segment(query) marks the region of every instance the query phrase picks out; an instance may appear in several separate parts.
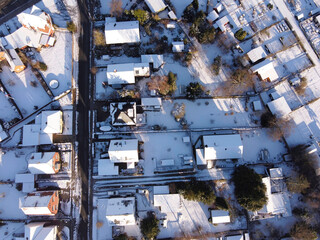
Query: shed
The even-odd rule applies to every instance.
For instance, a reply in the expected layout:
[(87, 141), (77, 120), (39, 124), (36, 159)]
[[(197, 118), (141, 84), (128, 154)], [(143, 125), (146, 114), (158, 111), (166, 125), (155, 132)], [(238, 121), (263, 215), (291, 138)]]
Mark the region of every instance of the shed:
[(166, 7), (165, 2), (164, 4), (163, 0), (145, 0), (145, 2), (153, 13), (156, 13), (164, 10)]
[(299, 21), (304, 18), (304, 13), (302, 12), (300, 12), (295, 15), (297, 20), (299, 20)]
[(272, 101), (268, 103), (267, 104), (268, 107), (272, 114), (276, 116), (281, 118), (286, 116), (292, 111), (288, 104), (287, 103), (284, 97), (283, 96), (279, 98)]
[(182, 42), (172, 42), (173, 48), (172, 46), (172, 51), (175, 52), (180, 52), (184, 51), (184, 43)]
[(220, 210), (211, 210), (211, 216), (213, 225), (214, 224), (226, 223), (230, 223), (231, 221), (230, 219), (230, 215), (228, 211)]
[(261, 111), (262, 109), (262, 104), (260, 100), (256, 100), (258, 101), (253, 101), (253, 107), (254, 111)]
[(105, 34), (106, 44), (117, 44), (132, 43), (136, 43), (140, 42), (139, 22), (137, 21), (112, 22), (110, 22), (106, 21), (105, 26)]
[(283, 178), (283, 173), (282, 168), (272, 168), (270, 169), (269, 170), (271, 179), (276, 179)]
[(254, 63), (261, 59), (265, 58), (266, 56), (267, 58), (267, 55), (265, 51), (262, 47), (263, 46), (259, 46), (259, 47), (253, 49), (248, 52), (247, 54), (251, 62)]

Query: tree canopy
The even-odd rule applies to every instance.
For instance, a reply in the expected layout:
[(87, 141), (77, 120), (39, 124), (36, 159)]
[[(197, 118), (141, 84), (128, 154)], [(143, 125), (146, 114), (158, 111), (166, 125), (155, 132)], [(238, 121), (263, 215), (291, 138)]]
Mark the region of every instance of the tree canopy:
[(262, 209), (267, 202), (266, 191), (266, 187), (262, 180), (261, 176), (254, 171), (254, 170), (243, 165), (237, 167), (234, 172), (232, 177), (235, 187), (235, 195), (240, 205), (250, 211), (254, 211)]
[(159, 220), (158, 220), (153, 212), (148, 212), (147, 217), (142, 220), (140, 224), (140, 230), (143, 236), (147, 239), (153, 239), (158, 235), (160, 231), (159, 226)]

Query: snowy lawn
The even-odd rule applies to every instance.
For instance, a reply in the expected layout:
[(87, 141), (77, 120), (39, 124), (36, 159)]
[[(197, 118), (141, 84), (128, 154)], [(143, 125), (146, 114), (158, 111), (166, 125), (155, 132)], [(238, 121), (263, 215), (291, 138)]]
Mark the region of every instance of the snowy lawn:
[(56, 42), (54, 46), (55, 47), (43, 48), (37, 56), (38, 60), (44, 62), (49, 68), (45, 71), (41, 71), (42, 74), (48, 86), (49, 86), (50, 81), (54, 80), (58, 80), (59, 84), (58, 88), (54, 89), (50, 88), (53, 94), (56, 96), (62, 93), (71, 88), (72, 72), (72, 35), (70, 32), (60, 31), (56, 31), (55, 34), (56, 38)]
[[(101, 7), (100, 8), (100, 14), (110, 14), (110, 7), (112, 0), (100, 0)], [(131, 6), (135, 3), (135, 1), (129, 0), (122, 0), (122, 8), (125, 10), (129, 10)]]
[(25, 194), (20, 191), (16, 190), (15, 185), (16, 184), (10, 185), (6, 184), (4, 185), (0, 185), (0, 218), (3, 219), (26, 219), (27, 217), (19, 208), (19, 198), (25, 196)]
[(27, 159), (30, 154), (36, 150), (33, 148), (26, 147), (26, 148), (10, 150), (9, 151), (3, 150), (2, 151), (0, 157), (0, 180), (3, 181), (14, 181), (16, 173), (24, 173), (26, 172), (28, 168)]
[[(3, 67), (3, 71), (0, 75), (2, 82), (5, 86), (20, 110), (23, 116), (25, 117), (29, 115), (35, 111), (35, 105), (39, 108), (50, 102), (50, 98), (43, 88), (38, 80), (29, 67), (23, 71), (17, 74), (16, 73), (12, 73), (8, 67)], [(32, 83), (35, 86), (31, 86)]]
[(161, 126), (165, 126), (169, 129), (179, 128), (180, 123), (176, 122), (174, 118), (171, 114), (175, 103), (181, 104), (185, 104), (185, 117), (190, 129), (199, 128), (203, 129), (210, 128), (221, 128), (244, 127), (248, 127), (256, 125), (252, 121), (255, 114), (245, 111), (245, 103), (244, 99), (231, 98), (229, 99), (201, 99), (194, 101), (182, 100), (166, 101), (162, 101), (162, 112), (147, 112), (147, 119), (148, 125), (153, 125), (157, 124)]
[(312, 68), (307, 70), (301, 73), (301, 77), (305, 77), (307, 80), (308, 84), (306, 88), (305, 93), (302, 97), (301, 95), (300, 97), (301, 100), (302, 98), (305, 103), (320, 97), (320, 80), (319, 82), (320, 77), (315, 67)]
[(16, 237), (18, 234), (22, 234), (24, 233), (24, 229), (25, 225), (22, 221), (22, 223), (8, 223), (2, 226), (0, 226), (0, 239), (15, 239), (13, 235), (13, 233)]
[(8, 97), (4, 92), (0, 91), (0, 104), (1, 120), (4, 122), (8, 122), (14, 119), (15, 118), (20, 118), (20, 117), (17, 111), (15, 111), (15, 109), (13, 105), (8, 101)]
[[(135, 137), (144, 142), (143, 147), (144, 150), (142, 154), (144, 161), (144, 175), (153, 175), (153, 173), (156, 168), (164, 170), (175, 170), (183, 167), (183, 159), (180, 155), (187, 156), (191, 156), (193, 159), (192, 147), (192, 143), (184, 143), (182, 138), (188, 136), (188, 134), (184, 132), (175, 132), (175, 133), (137, 134), (135, 134)], [(167, 159), (174, 159), (174, 166), (169, 166), (165, 167), (161, 165), (161, 161)]]
[(107, 70), (106, 68), (101, 69), (101, 67), (96, 74), (95, 78), (96, 82), (95, 83), (95, 98), (98, 100), (106, 100), (110, 94), (114, 92), (114, 89), (110, 87), (107, 87), (107, 78), (106, 74)]
[(278, 96), (283, 96), (286, 100), (291, 109), (293, 110), (303, 105), (302, 104), (300, 101), (294, 89), (289, 83), (288, 81), (283, 81), (282, 83), (277, 85), (273, 90), (268, 91), (268, 93), (273, 92), (274, 90), (280, 95)]

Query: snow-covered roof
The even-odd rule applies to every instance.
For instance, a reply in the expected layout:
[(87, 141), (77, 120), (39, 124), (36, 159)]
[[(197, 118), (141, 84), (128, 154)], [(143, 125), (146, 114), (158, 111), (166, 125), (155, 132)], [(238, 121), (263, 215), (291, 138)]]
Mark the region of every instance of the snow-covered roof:
[(140, 42), (139, 23), (138, 21), (126, 21), (124, 22), (106, 22), (105, 25), (105, 34), (106, 44), (116, 44), (131, 43), (135, 43)]
[(110, 225), (134, 225), (135, 223), (135, 198), (133, 197), (127, 197), (125, 198), (112, 198), (108, 199), (106, 210), (106, 217), (109, 222)]
[(154, 206), (156, 207), (160, 207), (160, 211), (163, 213), (179, 212), (179, 210), (181, 206), (181, 202), (180, 195), (178, 194), (157, 194), (159, 195), (154, 195)]
[(152, 12), (155, 13), (159, 12), (165, 9), (166, 7), (165, 3), (161, 0), (145, 0), (146, 3)]
[(38, 222), (36, 223), (30, 223), (26, 225), (25, 226), (24, 239), (33, 240), (56, 240), (58, 231), (57, 230), (57, 226), (43, 226), (46, 224), (43, 222)]
[(22, 27), (17, 29), (17, 30), (6, 36), (4, 38), (7, 44), (6, 49), (10, 48), (14, 49), (18, 48), (22, 48), (26, 46), (37, 48), (40, 46), (41, 33), (36, 31), (31, 30), (23, 27)]
[(162, 105), (162, 101), (161, 98), (141, 98), (141, 106), (148, 106), (159, 107)]
[(204, 157), (204, 150), (202, 149), (196, 149), (196, 157), (197, 165), (207, 165), (207, 162), (205, 158)]
[(268, 107), (272, 114), (278, 117), (283, 117), (287, 115), (292, 111), (284, 97), (283, 96), (279, 98), (272, 101), (268, 103), (267, 104)]
[(177, 18), (177, 17), (173, 11), (171, 10), (168, 14), (168, 16), (171, 18), (169, 19), (176, 20)]
[(44, 111), (39, 115), (37, 116), (36, 121), (36, 123), (38, 119), (39, 121), (41, 116), (41, 130), (43, 133), (62, 133), (63, 126), (62, 119), (62, 111)]
[(34, 146), (44, 144), (52, 144), (53, 142), (53, 134), (41, 133), (41, 128), (39, 124), (32, 124), (30, 125), (24, 125), (23, 128), (23, 133), (22, 146)]
[(114, 165), (110, 160), (111, 159), (99, 159), (98, 162), (98, 175), (101, 176), (106, 175), (104, 176), (119, 175), (119, 167)]
[(226, 223), (230, 223), (231, 219), (230, 221), (230, 215), (228, 211), (220, 210), (211, 210), (211, 214), (212, 222), (213, 224)]
[(216, 9), (216, 10), (219, 14), (224, 8), (224, 7), (220, 2), (212, 8)]
[(222, 32), (226, 31), (226, 29), (225, 25), (230, 22), (229, 21), (229, 20), (227, 16), (225, 16), (216, 21), (215, 26), (216, 24), (216, 28), (217, 26)]
[(271, 179), (276, 178), (283, 178), (283, 173), (282, 168), (272, 168), (270, 169), (269, 170)]
[(263, 46), (259, 46), (259, 47), (253, 49), (248, 52), (247, 54), (252, 63), (254, 63), (263, 58), (267, 57), (267, 55), (265, 51), (262, 47)]
[(159, 68), (163, 65), (164, 61), (163, 59), (163, 55), (151, 54), (147, 55), (141, 55), (141, 62), (144, 63), (153, 63), (153, 67), (157, 69), (158, 68)]
[(108, 151), (111, 162), (126, 162), (124, 163), (133, 162), (137, 162), (139, 161), (138, 152), (138, 140), (136, 139), (125, 139), (121, 140), (111, 140), (110, 142), (109, 149)]
[(267, 59), (251, 67), (251, 70), (255, 73), (257, 72), (262, 80), (265, 81), (271, 81), (271, 82), (279, 78), (279, 77), (274, 67), (273, 62), (269, 59)]
[(10, 66), (11, 70), (11, 71), (15, 71), (15, 68), (18, 66), (23, 66), (24, 69), (24, 65), (21, 60), (19, 56), (15, 50), (13, 49), (8, 49), (7, 51), (6, 49), (5, 57)]
[(261, 111), (262, 109), (262, 105), (260, 100), (256, 100), (258, 101), (253, 101), (254, 112), (255, 111)]
[(153, 191), (154, 195), (161, 194), (169, 194), (169, 186), (167, 185), (163, 185), (165, 186), (155, 186), (153, 187)]
[(208, 14), (207, 19), (208, 21), (212, 23), (213, 22), (219, 18), (219, 14), (214, 10), (213, 10)]
[(295, 77), (295, 78), (289, 80), (289, 81), (292, 85), (296, 85), (300, 84), (301, 81), (299, 77)]
[(236, 235), (232, 236), (226, 236), (226, 240), (245, 240), (244, 236), (242, 235)]
[(53, 158), (56, 153), (57, 152), (35, 152), (37, 153), (32, 153), (28, 161), (28, 167), (29, 171), (33, 174), (55, 174), (55, 170), (53, 164)]
[(31, 193), (26, 196), (20, 198), (20, 209), (27, 215), (53, 215), (48, 207), (49, 201), (50, 203), (51, 198), (56, 191), (47, 191), (45, 192), (37, 192)]
[(117, 103), (110, 103), (110, 114), (112, 117), (112, 125), (117, 126), (126, 126), (135, 125), (136, 123), (136, 103), (134, 102), (119, 102)]
[(228, 159), (237, 159), (242, 158), (243, 150), (243, 146), (241, 138), (242, 137), (238, 134), (234, 134), (232, 135), (215, 135), (203, 136), (204, 156), (206, 160)]
[(173, 47), (172, 48), (173, 52), (182, 52), (184, 49), (184, 43), (182, 42), (172, 42)]
[(8, 133), (4, 131), (1, 122), (0, 125), (0, 142), (1, 142), (8, 138), (10, 136), (7, 134)]
[(317, 15), (319, 16), (315, 16), (317, 17), (315, 18), (318, 24), (319, 22), (320, 24), (320, 15)]
[(15, 177), (15, 183), (33, 182), (35, 181), (35, 178), (33, 174), (26, 173), (28, 174), (16, 174)]

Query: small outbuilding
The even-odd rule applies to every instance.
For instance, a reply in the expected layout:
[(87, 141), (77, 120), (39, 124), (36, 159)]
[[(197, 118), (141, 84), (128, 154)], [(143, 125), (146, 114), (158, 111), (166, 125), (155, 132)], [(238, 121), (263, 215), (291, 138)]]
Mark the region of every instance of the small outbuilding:
[(225, 223), (229, 223), (231, 222), (230, 217), (230, 215), (228, 211), (220, 210), (211, 210), (211, 215), (212, 223), (215, 224)]
[(267, 107), (268, 107), (272, 114), (280, 118), (283, 117), (287, 116), (292, 111), (284, 97), (283, 96), (279, 98), (272, 101), (268, 103), (267, 102)]
[(172, 51), (175, 52), (183, 52), (184, 50), (184, 43), (182, 42), (172, 42)]

